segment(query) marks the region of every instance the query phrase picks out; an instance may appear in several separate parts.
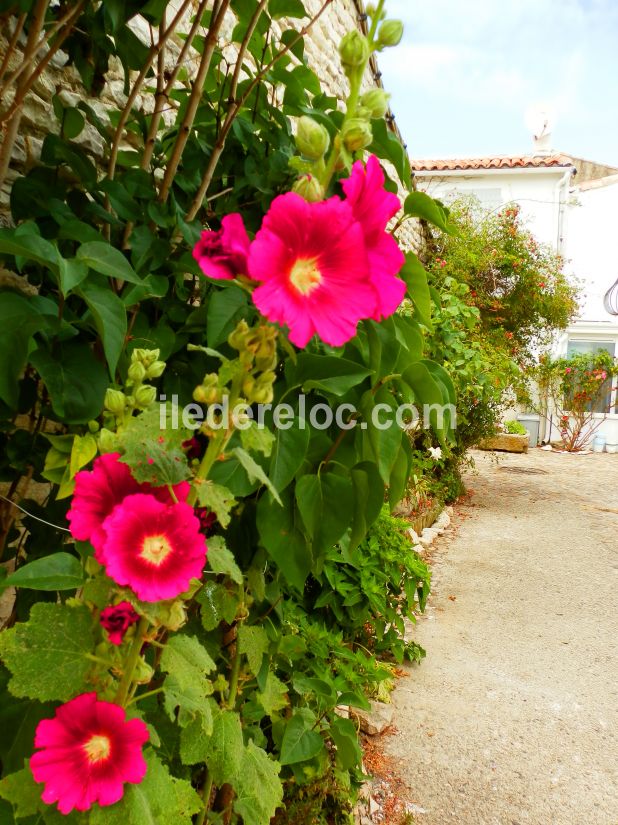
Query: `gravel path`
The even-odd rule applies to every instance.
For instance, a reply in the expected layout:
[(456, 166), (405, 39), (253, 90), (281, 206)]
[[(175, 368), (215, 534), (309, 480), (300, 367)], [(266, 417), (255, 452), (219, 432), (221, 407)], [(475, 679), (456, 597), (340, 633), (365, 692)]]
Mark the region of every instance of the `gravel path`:
[(472, 496), (456, 510), (453, 527), (432, 547), (434, 587), (428, 610), (415, 629), (415, 637), (427, 650), (427, 658), (400, 681), (394, 696), (396, 734), (383, 740), (387, 753), (397, 759), (399, 771), (419, 809), (413, 820), (420, 825), (618, 825), (618, 455), (575, 456), (534, 450), (526, 455), (500, 455), (499, 463), (488, 453), (475, 453), (478, 472), (466, 480)]

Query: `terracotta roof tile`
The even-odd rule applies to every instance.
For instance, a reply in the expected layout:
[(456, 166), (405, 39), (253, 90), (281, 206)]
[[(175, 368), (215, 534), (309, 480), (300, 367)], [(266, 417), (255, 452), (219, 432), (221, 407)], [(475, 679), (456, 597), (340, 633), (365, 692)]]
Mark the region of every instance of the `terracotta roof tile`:
[(434, 159), (410, 160), (413, 171), (447, 171), (489, 169), (506, 169), (544, 167), (566, 167), (574, 165), (571, 157), (561, 154), (542, 155), (501, 156), (477, 158), (443, 159)]

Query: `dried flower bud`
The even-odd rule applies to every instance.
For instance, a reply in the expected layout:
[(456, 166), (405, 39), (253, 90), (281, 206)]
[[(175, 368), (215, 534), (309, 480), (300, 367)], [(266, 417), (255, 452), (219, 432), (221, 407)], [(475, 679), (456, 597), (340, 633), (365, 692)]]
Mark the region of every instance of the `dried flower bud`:
[(324, 199), (324, 188), (316, 177), (309, 174), (299, 177), (292, 186), (292, 191), (298, 194), (310, 203), (320, 201)]
[(377, 41), (379, 47), (390, 47), (398, 45), (402, 38), (403, 34), (403, 23), (398, 20), (385, 20), (380, 26)]
[(247, 376), (244, 380), (242, 386), (242, 390), (245, 397), (251, 401), (256, 382), (254, 376)]
[(127, 403), (127, 399), (123, 392), (109, 388), (106, 391), (104, 399), (104, 408), (115, 415), (123, 415)]
[(368, 42), (366, 37), (360, 34), (359, 30), (352, 30), (343, 37), (339, 46), (339, 53), (343, 67), (346, 72), (352, 68), (362, 67), (368, 59), (370, 51)]
[(245, 320), (241, 320), (233, 331), (228, 335), (228, 344), (233, 348), (240, 351), (244, 348), (246, 337), (249, 331), (249, 328)]
[(311, 160), (320, 160), (328, 150), (330, 139), (328, 132), (324, 126), (318, 123), (309, 116), (303, 115), (298, 122), (298, 129), (296, 137), (296, 144), (302, 155)]
[(370, 90), (362, 95), (360, 99), (360, 104), (368, 110), (370, 118), (375, 119), (380, 119), (384, 118), (388, 110), (390, 95), (381, 88), (376, 88)]
[(342, 134), (343, 143), (346, 149), (351, 152), (359, 151), (365, 148), (371, 144), (373, 140), (373, 136), (371, 126), (367, 121), (360, 118), (351, 118), (345, 125)]

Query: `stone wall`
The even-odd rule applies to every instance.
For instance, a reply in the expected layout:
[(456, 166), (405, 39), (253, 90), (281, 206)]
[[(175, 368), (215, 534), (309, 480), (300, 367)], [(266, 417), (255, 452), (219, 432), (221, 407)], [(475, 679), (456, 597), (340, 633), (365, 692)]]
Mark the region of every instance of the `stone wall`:
[[(126, 100), (120, 63), (112, 63), (101, 95), (96, 98), (88, 97), (74, 68), (66, 65), (66, 56), (60, 51), (52, 59), (49, 66), (35, 83), (25, 102), (18, 136), (5, 183), (0, 193), (0, 223), (9, 224), (8, 197), (14, 179), (38, 162), (43, 138), (55, 121), (51, 100), (58, 93), (66, 104), (75, 105), (80, 100), (85, 100), (103, 120), (107, 120), (107, 109), (115, 107), (121, 110)], [(342, 36), (354, 27), (364, 28), (362, 0), (334, 0), (306, 36), (305, 51), (309, 65), (320, 79), (327, 93), (344, 99), (348, 92), (347, 80), (340, 67), (337, 46)], [(398, 232), (398, 240), (405, 247), (421, 252), (424, 246), (424, 229), (417, 221), (407, 221)], [(87, 124), (75, 141), (82, 146), (97, 160), (103, 158), (104, 148), (102, 138), (93, 126)], [(182, 45), (181, 37), (168, 40), (166, 63), (173, 68)], [(377, 63), (374, 59), (367, 72), (364, 83), (367, 88), (381, 83)], [(132, 25), (137, 35), (148, 43), (149, 31), (145, 21), (135, 18)], [(147, 92), (137, 96), (135, 107), (147, 111), (152, 109), (153, 99)], [(224, 41), (231, 31), (235, 19), (230, 15), (229, 26), (224, 26), (220, 45), (225, 49), (230, 49), (232, 60), (234, 47)], [(4, 54), (12, 31), (9, 25), (0, 35), (0, 60)], [(309, 14), (315, 14), (322, 5), (322, 0), (304, 0)], [(9, 72), (20, 63), (20, 55), (15, 53), (9, 66)], [(303, 25), (303, 21), (283, 20), (283, 27)], [(179, 28), (187, 30), (191, 17), (189, 13)], [(198, 56), (196, 52), (191, 56), (188, 66), (197, 65)]]

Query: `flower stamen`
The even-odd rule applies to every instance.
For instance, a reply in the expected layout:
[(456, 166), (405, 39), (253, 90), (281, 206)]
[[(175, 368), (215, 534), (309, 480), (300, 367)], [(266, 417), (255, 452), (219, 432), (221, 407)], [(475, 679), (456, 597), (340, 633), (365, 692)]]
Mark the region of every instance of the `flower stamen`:
[(148, 536), (143, 540), (142, 547), (140, 554), (141, 558), (154, 565), (158, 566), (162, 564), (167, 557), (172, 551), (172, 547), (166, 537), (162, 535), (156, 535), (152, 536)]
[(83, 746), (83, 748), (90, 763), (95, 764), (104, 761), (109, 758), (111, 751), (111, 741), (109, 737), (101, 734), (90, 737)]
[(303, 295), (307, 295), (320, 285), (322, 279), (322, 275), (317, 265), (317, 258), (310, 259), (298, 259), (294, 264), (290, 272), (290, 281), (295, 288)]

